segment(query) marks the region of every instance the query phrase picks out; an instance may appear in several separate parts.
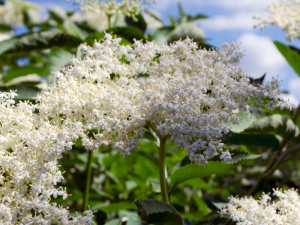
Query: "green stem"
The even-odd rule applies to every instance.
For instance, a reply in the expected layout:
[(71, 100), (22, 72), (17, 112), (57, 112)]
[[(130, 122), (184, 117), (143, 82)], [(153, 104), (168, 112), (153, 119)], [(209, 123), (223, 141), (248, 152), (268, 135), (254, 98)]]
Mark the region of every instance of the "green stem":
[(108, 22), (108, 29), (112, 28), (111, 27), (111, 17), (113, 17), (109, 14), (107, 14)]
[(88, 152), (88, 160), (86, 170), (87, 171), (86, 178), (86, 184), (84, 196), (83, 209), (83, 211), (87, 210), (88, 208), (89, 195), (90, 191), (91, 184), (92, 172), (92, 168), (91, 166), (92, 162), (92, 158), (93, 152), (94, 151), (90, 150)]
[(161, 190), (162, 200), (167, 203), (170, 204), (169, 201), (167, 185), (165, 170), (166, 170), (165, 163), (165, 154), (167, 137), (162, 137), (160, 138), (159, 155), (159, 164), (160, 180), (160, 184)]

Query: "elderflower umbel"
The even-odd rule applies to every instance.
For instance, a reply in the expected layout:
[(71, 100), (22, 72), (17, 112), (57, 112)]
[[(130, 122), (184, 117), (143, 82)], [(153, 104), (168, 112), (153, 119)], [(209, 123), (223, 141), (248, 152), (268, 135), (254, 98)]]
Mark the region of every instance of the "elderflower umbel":
[(283, 0), (280, 2), (274, 2), (269, 5), (267, 9), (267, 10), (270, 14), (269, 16), (265, 17), (258, 15), (254, 15), (254, 18), (259, 20), (259, 21), (256, 25), (263, 29), (266, 27), (266, 24), (271, 24), (279, 27), (286, 31), (287, 37), (288, 40), (292, 41), (296, 38), (299, 38), (300, 34), (300, 0)]
[(268, 194), (263, 194), (259, 201), (252, 198), (244, 198), (240, 199), (233, 197), (230, 198), (230, 202), (226, 208), (221, 209), (221, 215), (229, 215), (233, 221), (237, 221), (237, 225), (247, 225), (254, 224), (252, 225), (261, 224), (276, 225), (280, 224), (285, 225), (300, 225), (300, 218), (299, 214), (300, 206), (300, 197), (296, 190), (291, 189), (283, 192), (278, 189), (274, 191), (273, 195), (277, 196), (279, 200), (274, 202), (270, 202), (271, 198)]
[[(208, 160), (222, 152), (221, 136), (229, 132), (230, 127), (229, 122), (238, 123), (239, 119), (233, 110), (247, 111), (247, 104), (252, 104), (250, 113), (255, 113), (262, 103), (262, 98), (267, 91), (270, 99), (268, 103), (270, 109), (281, 106), (291, 108), (290, 104), (278, 101), (277, 96), (278, 79), (258, 87), (253, 86), (238, 65), (239, 60), (243, 55), (237, 44), (224, 43), (221, 50), (210, 51), (199, 49), (196, 43), (189, 39), (168, 45), (159, 46), (154, 42), (143, 43), (135, 40), (134, 46), (121, 46), (119, 38), (113, 39), (110, 34), (106, 34), (102, 42), (95, 42), (94, 47), (84, 46), (82, 49), (86, 56), (83, 60), (72, 58), (72, 66), (54, 73), (54, 83), (44, 95), (38, 97), (40, 115), (44, 117), (48, 116), (53, 118), (52, 122), (58, 126), (62, 120), (67, 120), (63, 127), (68, 132), (73, 133), (74, 126), (80, 126), (81, 132), (75, 135), (82, 137), (82, 143), (88, 149), (94, 150), (101, 146), (111, 144), (116, 148), (126, 157), (137, 147), (138, 138), (143, 135), (143, 127), (147, 124), (158, 132), (160, 136), (169, 136), (177, 145), (181, 149), (186, 149), (191, 161), (206, 164)], [(220, 158), (226, 161), (231, 158), (229, 152), (224, 152)], [(140, 75), (149, 75), (146, 80), (136, 79)], [(88, 130), (94, 130), (94, 135), (88, 134)]]

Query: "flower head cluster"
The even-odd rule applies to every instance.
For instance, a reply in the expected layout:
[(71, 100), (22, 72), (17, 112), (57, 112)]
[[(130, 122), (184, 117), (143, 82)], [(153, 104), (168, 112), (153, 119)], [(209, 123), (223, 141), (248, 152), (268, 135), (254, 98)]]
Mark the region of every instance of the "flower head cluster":
[(23, 12), (30, 10), (38, 10), (39, 8), (36, 4), (23, 1), (15, 0), (8, 0), (6, 1), (5, 1), (4, 5), (0, 5), (0, 23), (8, 25), (18, 25), (23, 24)]
[(1, 224), (50, 224), (54, 223), (61, 224), (92, 224), (92, 211), (86, 211), (84, 216), (80, 216), (71, 220), (68, 214), (68, 210), (58, 207), (55, 203), (51, 204), (50, 201), (51, 197), (56, 198), (59, 196), (64, 199), (68, 197), (65, 189), (56, 186), (63, 178), (62, 174), (57, 165), (57, 160), (62, 157), (62, 153), (72, 140), (73, 140), (63, 128), (51, 124), (51, 122), (35, 113), (36, 109), (35, 106), (25, 102), (19, 103), (16, 107), (13, 99), (17, 94), (13, 92), (0, 94), (0, 161), (0, 208)]
[(252, 225), (261, 224), (276, 225), (280, 224), (285, 225), (296, 225), (300, 224), (300, 218), (299, 214), (300, 206), (300, 197), (295, 190), (291, 189), (283, 192), (280, 190), (274, 190), (273, 195), (277, 196), (279, 200), (275, 202), (271, 202), (271, 197), (267, 194), (263, 194), (259, 201), (251, 198), (238, 199), (238, 198), (231, 197), (230, 201), (227, 207), (222, 209), (221, 212), (222, 215), (229, 215), (233, 221), (238, 221), (236, 225)]
[(287, 37), (288, 40), (292, 41), (296, 38), (299, 38), (300, 34), (300, 0), (283, 0), (279, 3), (280, 2), (274, 2), (269, 5), (267, 9), (267, 10), (270, 14), (269, 16), (265, 17), (258, 15), (254, 15), (254, 18), (259, 20), (259, 23), (255, 26), (258, 26), (263, 29), (265, 28), (266, 24), (270, 24), (281, 27), (282, 29), (286, 31)]
[[(191, 161), (206, 164), (208, 160), (222, 152), (221, 136), (229, 132), (230, 127), (229, 122), (238, 123), (240, 118), (232, 111), (238, 109), (244, 111), (248, 110), (247, 105), (250, 105), (249, 109), (250, 113), (255, 113), (262, 104), (264, 97), (269, 96), (268, 107), (272, 110), (276, 107), (291, 107), (291, 105), (278, 100), (277, 95), (278, 79), (258, 87), (253, 86), (237, 65), (243, 54), (236, 43), (231, 45), (224, 43), (221, 50), (210, 51), (199, 49), (196, 43), (189, 39), (168, 45), (159, 46), (153, 42), (143, 43), (137, 40), (133, 46), (119, 46), (120, 38), (113, 39), (110, 34), (106, 34), (103, 42), (95, 42), (93, 47), (83, 46), (83, 50), (86, 56), (83, 60), (72, 58), (72, 65), (54, 74), (54, 83), (48, 92), (36, 99), (40, 101), (39, 110), (41, 115), (53, 118), (52, 123), (59, 125), (63, 122), (66, 129), (81, 125), (82, 133), (73, 137), (81, 136), (83, 144), (86, 148), (94, 150), (101, 146), (112, 144), (114, 148), (119, 149), (126, 158), (136, 147), (138, 138), (143, 135), (143, 128), (146, 124), (158, 132), (159, 136), (168, 136), (174, 141), (179, 149), (186, 149)], [(222, 154), (222, 159), (229, 160), (231, 155), (226, 152)], [(140, 75), (149, 77), (145, 80), (137, 79)], [(87, 133), (92, 129), (94, 134)], [(200, 154), (196, 153), (199, 149)]]
[[(35, 99), (39, 103), (35, 105), (25, 102), (15, 105), (13, 92), (0, 94), (0, 213), (3, 224), (93, 224), (91, 210), (86, 211), (83, 216), (70, 219), (68, 210), (50, 203), (50, 199), (60, 197), (64, 199), (68, 197), (67, 189), (57, 186), (63, 178), (57, 164), (65, 150), (71, 150), (74, 140), (81, 138), (84, 148), (91, 150), (110, 144), (126, 157), (137, 147), (138, 138), (143, 135), (143, 127), (147, 125), (158, 133), (160, 137), (169, 137), (182, 149), (186, 149), (191, 161), (205, 165), (209, 159), (222, 152), (221, 158), (225, 161), (230, 159), (230, 153), (222, 151), (221, 136), (230, 130), (229, 121), (238, 123), (239, 119), (233, 111), (237, 109), (255, 114), (262, 103), (262, 97), (269, 96), (268, 108), (281, 107), (292, 107), (288, 104), (277, 100), (277, 89), (279, 80), (275, 79), (271, 82), (257, 87), (253, 86), (237, 65), (243, 54), (237, 44), (224, 44), (221, 50), (210, 51), (199, 49), (196, 43), (189, 39), (171, 44), (158, 46), (155, 42), (143, 43), (137, 40), (133, 46), (121, 46), (119, 37), (114, 39), (107, 33), (102, 42), (95, 42), (94, 47), (84, 46), (82, 49), (86, 56), (83, 60), (75, 58), (71, 60), (71, 66), (62, 68), (54, 74), (53, 82), (49, 88)], [(146, 79), (139, 79), (140, 76), (149, 77)]]
[(76, 0), (79, 4), (83, 12), (87, 11), (91, 12), (95, 12), (95, 10), (100, 10), (110, 16), (112, 16), (120, 13), (127, 16), (131, 17), (136, 20), (136, 16), (140, 13), (140, 11), (144, 9), (143, 3), (151, 3), (154, 1), (150, 0), (119, 0)]

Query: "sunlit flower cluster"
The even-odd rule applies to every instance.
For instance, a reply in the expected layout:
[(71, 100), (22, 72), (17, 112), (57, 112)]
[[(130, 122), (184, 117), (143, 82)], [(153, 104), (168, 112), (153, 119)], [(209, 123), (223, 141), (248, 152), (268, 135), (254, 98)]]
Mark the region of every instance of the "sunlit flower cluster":
[(259, 21), (256, 26), (258, 26), (263, 29), (266, 27), (266, 24), (271, 24), (279, 27), (286, 31), (287, 37), (288, 40), (292, 41), (300, 36), (300, 0), (283, 0), (280, 2), (274, 2), (269, 5), (267, 9), (267, 10), (270, 14), (270, 15), (266, 17), (258, 15), (255, 15), (254, 18), (259, 20)]
[[(243, 54), (237, 44), (224, 43), (221, 50), (210, 51), (199, 49), (196, 43), (189, 39), (172, 44), (159, 46), (153, 42), (143, 43), (137, 40), (133, 47), (129, 45), (125, 46), (118, 45), (121, 39), (117, 38), (113, 39), (110, 34), (106, 34), (103, 42), (96, 42), (93, 47), (83, 46), (82, 49), (86, 56), (82, 61), (73, 57), (71, 66), (54, 73), (54, 84), (49, 91), (42, 96), (36, 97), (40, 103), (39, 110), (41, 115), (53, 118), (52, 123), (59, 125), (63, 122), (65, 128), (70, 129), (79, 123), (84, 134), (74, 134), (75, 139), (81, 136), (83, 145), (88, 149), (94, 150), (101, 146), (111, 144), (122, 152), (125, 158), (136, 148), (138, 138), (143, 135), (143, 128), (146, 124), (156, 131), (161, 136), (169, 136), (177, 145), (181, 149), (186, 149), (191, 161), (206, 164), (208, 160), (220, 153), (225, 161), (231, 158), (229, 152), (222, 152), (221, 136), (229, 132), (230, 127), (229, 122), (238, 123), (240, 118), (232, 111), (237, 109), (241, 111), (248, 111), (254, 114), (263, 103), (263, 97), (269, 97), (269, 102), (265, 105), (272, 110), (276, 107), (285, 108), (292, 108), (290, 104), (277, 100), (279, 79), (274, 79), (269, 83), (256, 87), (250, 84), (250, 80), (243, 73), (242, 68), (237, 66), (239, 61)], [(148, 77), (147, 79), (138, 79), (139, 76)], [(93, 134), (86, 131), (93, 130)], [(196, 153), (200, 149), (200, 154)]]
[(65, 188), (58, 186), (64, 176), (57, 164), (64, 151), (72, 149), (73, 142), (79, 138), (86, 149), (93, 150), (110, 144), (126, 157), (137, 147), (138, 138), (143, 136), (145, 126), (152, 128), (159, 136), (173, 140), (179, 148), (186, 149), (191, 161), (204, 165), (209, 159), (221, 153), (220, 158), (225, 161), (230, 159), (230, 152), (222, 150), (221, 136), (230, 130), (229, 122), (238, 123), (240, 118), (232, 111), (237, 109), (255, 114), (263, 102), (261, 97), (269, 97), (268, 107), (272, 109), (276, 107), (292, 107), (288, 104), (277, 100), (277, 89), (279, 81), (275, 79), (271, 82), (258, 87), (249, 84), (250, 80), (244, 75), (238, 63), (243, 54), (237, 44), (224, 43), (221, 50), (210, 51), (199, 49), (196, 43), (189, 39), (171, 44), (158, 46), (155, 42), (143, 43), (137, 40), (133, 45), (121, 46), (119, 38), (113, 38), (110, 34), (106, 34), (102, 42), (95, 42), (93, 47), (83, 46), (82, 50), (86, 55), (83, 60), (75, 58), (71, 59), (71, 66), (62, 68), (53, 74), (53, 82), (47, 90), (36, 97), (36, 105), (24, 102), (16, 104), (13, 99), (16, 93), (0, 93), (0, 214), (2, 224), (93, 224), (92, 218), (93, 214), (90, 210), (75, 218), (70, 218), (68, 210), (49, 202), (51, 198), (67, 198), (69, 194)]
[(300, 206), (300, 197), (296, 190), (291, 189), (283, 192), (280, 190), (274, 190), (273, 195), (278, 197), (280, 199), (277, 201), (271, 202), (271, 197), (267, 194), (263, 194), (259, 201), (252, 198), (245, 198), (239, 199), (232, 196), (227, 207), (222, 209), (221, 212), (222, 215), (229, 215), (233, 221), (237, 221), (237, 225), (254, 225), (258, 224), (279, 225), (296, 225), (300, 224), (300, 218), (299, 214)]
[(19, 25), (23, 24), (23, 12), (30, 10), (39, 10), (39, 8), (36, 4), (23, 1), (15, 0), (8, 0), (4, 2), (4, 5), (0, 5), (0, 22), (1, 24), (10, 25)]
[(134, 18), (132, 19), (136, 19), (136, 17), (144, 7), (143, 3), (151, 3), (155, 1), (151, 0), (100, 0), (76, 0), (76, 1), (80, 6), (82, 11), (84, 12), (88, 11), (89, 12), (96, 12), (99, 10), (106, 13), (107, 15), (112, 16), (118, 14), (122, 14)]
[(17, 95), (13, 92), (0, 94), (0, 134), (0, 210), (1, 224), (51, 224), (55, 223), (60, 224), (92, 224), (92, 211), (86, 211), (84, 216), (80, 216), (71, 220), (68, 214), (68, 210), (60, 207), (54, 203), (50, 204), (50, 198), (56, 198), (59, 196), (64, 199), (68, 197), (65, 189), (56, 186), (63, 178), (62, 174), (57, 165), (57, 159), (62, 158), (62, 153), (69, 144), (73, 140), (63, 128), (51, 124), (51, 122), (35, 113), (37, 109), (34, 105), (24, 102), (15, 106), (14, 96)]

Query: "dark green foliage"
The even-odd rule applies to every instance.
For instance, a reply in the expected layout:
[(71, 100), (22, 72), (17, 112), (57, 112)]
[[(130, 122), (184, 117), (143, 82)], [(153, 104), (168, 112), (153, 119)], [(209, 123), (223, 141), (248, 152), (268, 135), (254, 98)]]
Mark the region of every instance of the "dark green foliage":
[(147, 200), (136, 200), (134, 203), (136, 204), (137, 208), (138, 215), (140, 216), (142, 220), (148, 223), (153, 224), (162, 223), (168, 225), (183, 225), (183, 222), (181, 217), (175, 208), (168, 204), (164, 202), (155, 200), (151, 200), (145, 199)]

